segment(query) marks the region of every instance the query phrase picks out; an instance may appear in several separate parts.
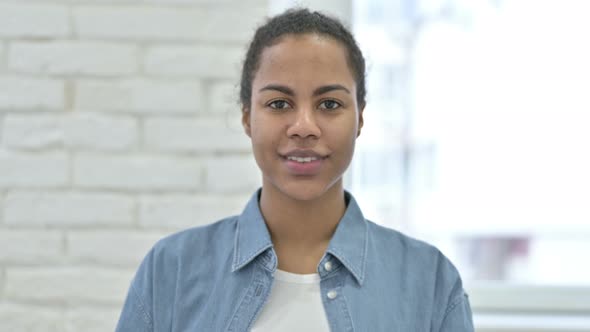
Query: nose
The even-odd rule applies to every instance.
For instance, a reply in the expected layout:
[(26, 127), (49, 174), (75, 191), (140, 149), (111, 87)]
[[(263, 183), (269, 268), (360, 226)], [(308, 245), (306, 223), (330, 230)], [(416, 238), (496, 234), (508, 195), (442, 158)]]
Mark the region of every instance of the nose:
[(294, 119), (292, 123), (289, 127), (286, 134), (290, 137), (294, 137), (305, 138), (312, 137), (319, 138), (321, 134), (321, 130), (317, 123), (317, 118), (316, 120), (317, 112), (311, 107), (299, 107), (294, 114)]

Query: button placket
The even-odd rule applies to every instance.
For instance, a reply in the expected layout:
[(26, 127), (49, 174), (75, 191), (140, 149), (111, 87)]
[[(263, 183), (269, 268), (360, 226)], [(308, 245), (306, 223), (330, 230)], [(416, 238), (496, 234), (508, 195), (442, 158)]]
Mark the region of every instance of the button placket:
[(330, 274), (330, 276), (321, 280), (322, 299), (327, 316), (333, 331), (352, 332), (354, 331), (352, 320), (344, 291), (343, 269), (338, 269), (338, 265), (333, 261), (332, 272), (327, 272), (323, 262), (322, 267), (325, 273)]
[(330, 300), (334, 300), (338, 295), (338, 292), (335, 290), (331, 290), (327, 292), (327, 296)]

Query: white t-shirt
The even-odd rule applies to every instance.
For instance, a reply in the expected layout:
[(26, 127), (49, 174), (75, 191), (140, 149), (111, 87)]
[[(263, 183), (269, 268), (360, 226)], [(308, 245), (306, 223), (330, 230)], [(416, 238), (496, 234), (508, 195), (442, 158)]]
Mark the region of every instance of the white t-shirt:
[(328, 332), (330, 331), (322, 301), (320, 289), (320, 278), (319, 274), (308, 274), (304, 275), (291, 273), (284, 271), (276, 270), (275, 275), (275, 279), (268, 299), (257, 319), (254, 323), (251, 332), (258, 332), (276, 331), (285, 332), (298, 331), (315, 332)]

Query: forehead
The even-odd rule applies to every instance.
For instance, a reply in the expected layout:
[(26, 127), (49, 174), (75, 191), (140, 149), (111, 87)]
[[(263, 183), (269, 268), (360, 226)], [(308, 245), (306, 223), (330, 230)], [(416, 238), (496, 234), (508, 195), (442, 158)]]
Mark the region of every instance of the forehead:
[(283, 37), (276, 43), (264, 49), (261, 54), (258, 69), (255, 75), (253, 85), (263, 84), (269, 81), (295, 82), (300, 81), (324, 81), (330, 84), (337, 82), (344, 84), (354, 84), (354, 79), (347, 60), (347, 53), (344, 45), (331, 37), (315, 34), (306, 34), (302, 35), (288, 35)]

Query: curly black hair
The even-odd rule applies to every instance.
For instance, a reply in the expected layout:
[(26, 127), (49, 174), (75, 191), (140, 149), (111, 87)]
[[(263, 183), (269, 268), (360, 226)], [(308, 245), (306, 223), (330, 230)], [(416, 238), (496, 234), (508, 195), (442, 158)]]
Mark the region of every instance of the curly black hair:
[(283, 13), (270, 18), (266, 23), (258, 28), (249, 46), (243, 65), (240, 86), (240, 101), (243, 108), (250, 109), (252, 92), (252, 82), (259, 65), (260, 56), (264, 48), (271, 46), (277, 42), (279, 38), (287, 34), (298, 35), (312, 33), (328, 36), (342, 43), (347, 48), (347, 61), (354, 76), (357, 87), (357, 102), (360, 107), (364, 107), (366, 94), (365, 77), (365, 61), (361, 51), (350, 31), (337, 19), (325, 15), (317, 11), (312, 12), (307, 9), (289, 9)]

